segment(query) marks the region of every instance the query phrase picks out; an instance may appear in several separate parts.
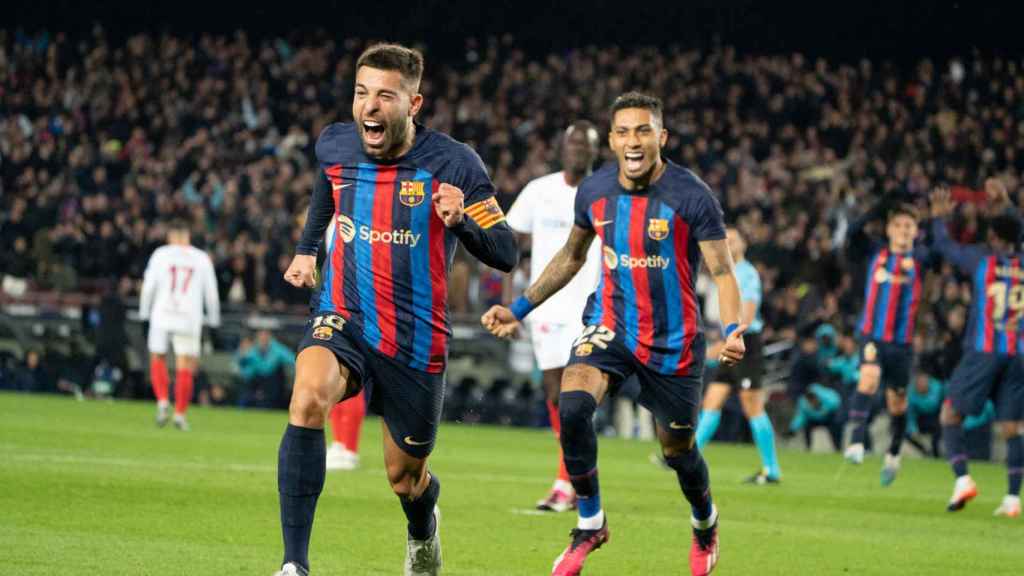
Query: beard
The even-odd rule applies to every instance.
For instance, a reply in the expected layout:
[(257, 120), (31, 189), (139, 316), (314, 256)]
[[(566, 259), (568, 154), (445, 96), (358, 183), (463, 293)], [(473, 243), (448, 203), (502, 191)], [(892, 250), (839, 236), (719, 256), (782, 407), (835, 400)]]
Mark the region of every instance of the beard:
[(404, 117), (392, 118), (381, 121), (383, 125), (383, 138), (380, 146), (371, 146), (367, 143), (365, 138), (366, 130), (361, 121), (359, 125), (360, 132), (363, 136), (363, 143), (366, 154), (374, 158), (381, 159), (386, 159), (394, 157), (397, 153), (404, 146), (409, 125), (411, 119)]

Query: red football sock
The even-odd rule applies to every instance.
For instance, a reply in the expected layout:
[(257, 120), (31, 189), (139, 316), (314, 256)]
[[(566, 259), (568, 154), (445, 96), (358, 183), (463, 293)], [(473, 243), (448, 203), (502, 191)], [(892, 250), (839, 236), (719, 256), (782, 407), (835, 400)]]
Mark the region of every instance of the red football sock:
[(342, 431), (345, 419), (344, 414), (343, 402), (334, 405), (329, 415), (333, 440), (338, 443), (344, 444), (344, 435)]
[(168, 398), (169, 384), (169, 377), (166, 362), (163, 358), (157, 357), (151, 357), (150, 366), (150, 376), (154, 394), (158, 401), (163, 402), (167, 402)]
[(191, 400), (193, 389), (193, 374), (191, 370), (178, 369), (176, 372), (175, 391), (175, 413), (184, 415), (188, 407)]
[[(546, 403), (552, 429), (555, 433), (556, 439), (560, 439), (560, 421), (558, 407), (549, 399)], [(569, 482), (569, 475), (564, 463), (563, 455), (560, 442), (559, 443), (559, 452), (558, 454), (559, 468), (557, 479)]]
[(361, 430), (362, 423), (365, 415), (365, 404), (363, 390), (357, 395), (347, 400), (341, 404), (344, 411), (344, 422), (342, 427), (343, 439), (343, 443), (349, 451), (357, 453)]

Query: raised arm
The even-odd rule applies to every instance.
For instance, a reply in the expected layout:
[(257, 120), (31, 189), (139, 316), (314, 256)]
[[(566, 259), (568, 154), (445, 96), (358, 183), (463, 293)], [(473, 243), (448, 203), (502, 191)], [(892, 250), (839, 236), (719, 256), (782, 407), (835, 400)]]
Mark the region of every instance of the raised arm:
[(519, 321), (533, 309), (541, 304), (570, 282), (586, 262), (587, 253), (595, 235), (594, 230), (575, 225), (572, 229), (566, 243), (555, 255), (535, 282), (527, 288), (523, 295), (509, 307), (493, 306), (481, 319), (482, 324), (495, 335), (499, 337), (507, 337), (514, 334)]
[(311, 202), (308, 208), (306, 220), (302, 235), (296, 248), (296, 253), (300, 255), (317, 256), (319, 244), (335, 212), (335, 206), (330, 184), (323, 171), (318, 171)]
[(749, 324), (741, 324), (741, 300), (739, 287), (735, 277), (733, 261), (726, 238), (711, 240), (706, 240), (699, 243), (705, 264), (718, 290), (720, 317), (726, 341), (719, 360), (727, 364), (734, 364), (741, 360), (745, 351), (742, 335)]
[(933, 192), (931, 197), (932, 233), (933, 247), (947, 260), (956, 266), (962, 273), (970, 275), (975, 271), (978, 263), (988, 252), (983, 248), (975, 245), (961, 245), (950, 238), (947, 229), (946, 219), (953, 212), (953, 203), (948, 189), (940, 188)]
[(307, 216), (302, 235), (296, 248), (296, 254), (284, 275), (285, 280), (290, 284), (298, 288), (315, 286), (316, 257), (321, 239), (335, 213), (335, 205), (330, 183), (324, 173), (320, 171), (315, 182), (312, 199), (307, 212)]
[(449, 227), (469, 252), (486, 265), (507, 273), (513, 269), (518, 261), (518, 248), (514, 232), (504, 221), (503, 216), (495, 216), (501, 214), (500, 208), (492, 196), (480, 203), (487, 205), (479, 208), (479, 212), (474, 211), (475, 205), (467, 207), (463, 220)]

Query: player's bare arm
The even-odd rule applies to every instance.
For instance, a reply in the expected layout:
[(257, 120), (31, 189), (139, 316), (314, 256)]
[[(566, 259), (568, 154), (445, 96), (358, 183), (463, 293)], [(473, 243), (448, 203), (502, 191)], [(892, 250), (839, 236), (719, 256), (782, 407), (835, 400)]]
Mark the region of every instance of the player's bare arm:
[[(541, 304), (562, 288), (567, 285), (585, 264), (588, 250), (595, 236), (595, 232), (578, 226), (574, 226), (566, 243), (555, 255), (538, 278), (524, 293), (524, 298), (528, 301), (531, 308)], [(503, 338), (510, 337), (516, 332), (519, 322), (517, 317), (509, 307), (495, 305), (482, 316), (481, 322), (493, 335)]]
[(734, 263), (725, 238), (718, 240), (703, 241), (699, 243), (705, 264), (718, 290), (719, 295), (720, 317), (727, 334), (719, 359), (725, 364), (735, 364), (743, 359), (745, 348), (742, 336), (749, 324), (741, 322), (741, 301), (739, 289), (734, 272)]

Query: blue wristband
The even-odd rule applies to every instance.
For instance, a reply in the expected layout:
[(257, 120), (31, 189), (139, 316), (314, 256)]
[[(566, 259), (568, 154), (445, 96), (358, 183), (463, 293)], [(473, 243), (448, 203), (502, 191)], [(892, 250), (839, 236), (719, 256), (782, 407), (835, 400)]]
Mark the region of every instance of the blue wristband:
[(735, 331), (738, 327), (738, 323), (731, 323), (726, 325), (723, 331), (723, 337), (727, 339), (731, 333)]
[(517, 320), (521, 320), (527, 316), (535, 307), (525, 296), (520, 296), (508, 306), (510, 310)]

